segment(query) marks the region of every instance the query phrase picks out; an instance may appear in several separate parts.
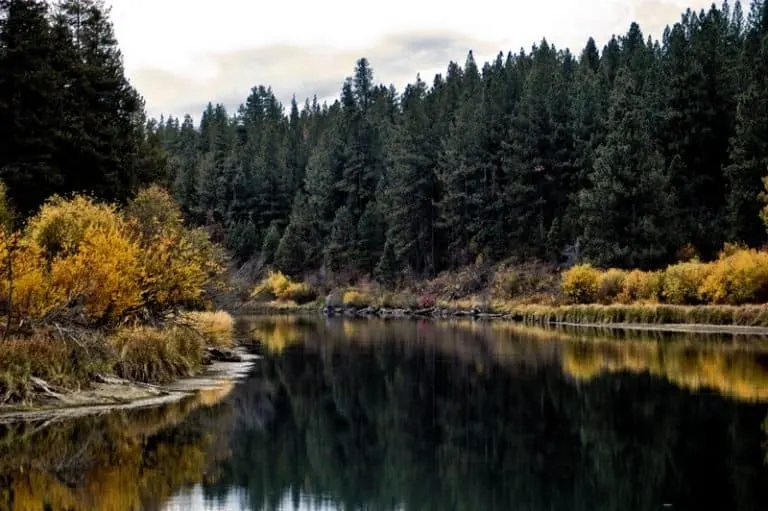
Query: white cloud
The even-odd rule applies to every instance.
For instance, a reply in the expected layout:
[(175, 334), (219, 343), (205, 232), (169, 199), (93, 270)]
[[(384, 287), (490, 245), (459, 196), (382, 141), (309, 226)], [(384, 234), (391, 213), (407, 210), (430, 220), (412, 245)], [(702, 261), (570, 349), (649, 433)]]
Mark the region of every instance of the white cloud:
[[(430, 81), (434, 72), (444, 70), (449, 60), (463, 61), (469, 49), (474, 49), (479, 62), (492, 57), (499, 51), (526, 49), (545, 36), (559, 48), (569, 47), (577, 53), (591, 35), (602, 45), (612, 34), (625, 32), (630, 22), (637, 19), (645, 33), (658, 37), (665, 24), (674, 22), (686, 7), (707, 8), (712, 0), (592, 0), (583, 3), (570, 0), (509, 1), (477, 0), (470, 2), (420, 2), (412, 0), (390, 0), (385, 3), (362, 4), (340, 0), (277, 2), (253, 0), (112, 0), (112, 18), (124, 57), (127, 74), (146, 99), (150, 115), (198, 113), (208, 101), (226, 101), (231, 108), (244, 99), (252, 85), (271, 85), (281, 100), (287, 101), (293, 92), (302, 100), (313, 93), (337, 95), (345, 76), (350, 74), (358, 57), (368, 56), (379, 81), (401, 86), (421, 71), (424, 79)], [(437, 40), (424, 51), (414, 53), (414, 45)]]

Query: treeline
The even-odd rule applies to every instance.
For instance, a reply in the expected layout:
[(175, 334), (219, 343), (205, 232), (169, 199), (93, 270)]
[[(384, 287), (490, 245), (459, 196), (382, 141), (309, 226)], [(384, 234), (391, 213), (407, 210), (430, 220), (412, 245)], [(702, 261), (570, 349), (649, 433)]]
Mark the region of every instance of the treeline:
[(693, 254), (713, 259), (727, 241), (757, 247), (766, 241), (766, 230), (760, 218), (762, 179), (768, 172), (768, 2), (754, 0), (748, 9), (726, 3), (701, 12), (688, 11), (657, 40), (645, 37), (637, 23), (599, 49), (592, 38), (578, 55), (545, 41), (480, 66), (470, 52), (463, 66), (453, 62), (429, 84), (419, 78), (402, 91), (375, 82), (371, 64), (362, 57), (333, 105), (293, 101), (286, 110), (269, 87), (256, 86), (236, 113), (209, 103), (197, 125), (190, 116), (147, 121), (141, 98), (126, 79), (107, 11), (100, 0), (0, 0), (0, 177), (8, 185), (9, 198), (23, 215), (33, 212), (49, 194), (88, 191), (103, 199), (125, 201), (149, 181), (171, 188), (187, 219), (204, 226), (242, 262), (250, 260), (294, 274), (319, 269), (353, 278), (372, 275), (381, 281), (430, 275), (480, 260), (529, 259), (647, 269), (659, 268)]
[(9, 196), (22, 219), (32, 213), (51, 195), (75, 192), (89, 192), (102, 199), (123, 201), (131, 197), (141, 187), (164, 177), (166, 157), (149, 120), (145, 117), (143, 100), (124, 75), (122, 58), (109, 17), (109, 11), (100, 0), (58, 0), (50, 2), (35, 0), (0, 0), (0, 178), (7, 185)]
[(579, 56), (543, 40), (528, 52), (508, 53), (480, 67), (470, 52), (463, 67), (453, 62), (429, 85), (419, 78), (401, 92), (375, 83), (370, 62), (361, 58), (333, 105), (292, 101), (287, 115), (269, 87), (257, 86), (234, 115), (209, 103), (197, 127), (190, 117), (165, 119), (157, 128), (172, 156), (175, 194), (191, 218), (220, 228), (220, 236), (241, 260), (255, 258), (293, 274), (307, 269), (346, 270), (390, 280), (405, 270), (423, 276), (472, 262), (504, 259), (511, 256), (564, 262), (582, 260), (602, 265), (648, 268), (660, 267), (694, 252), (712, 258), (727, 241), (759, 246), (767, 237), (760, 217), (762, 178), (768, 170), (768, 5), (756, 0), (746, 14), (739, 3), (696, 13), (689, 10), (656, 41), (645, 37), (636, 23), (624, 35), (612, 38), (600, 52), (591, 38)]

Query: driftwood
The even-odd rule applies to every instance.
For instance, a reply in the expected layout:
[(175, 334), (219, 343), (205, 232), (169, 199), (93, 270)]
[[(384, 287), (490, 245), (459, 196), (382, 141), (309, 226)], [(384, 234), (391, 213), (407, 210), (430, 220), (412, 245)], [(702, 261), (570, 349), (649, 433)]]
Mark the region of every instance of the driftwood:
[(44, 380), (37, 377), (31, 376), (29, 379), (35, 389), (42, 392), (46, 395), (55, 399), (66, 402), (68, 400), (64, 394), (66, 390), (59, 388), (53, 386)]

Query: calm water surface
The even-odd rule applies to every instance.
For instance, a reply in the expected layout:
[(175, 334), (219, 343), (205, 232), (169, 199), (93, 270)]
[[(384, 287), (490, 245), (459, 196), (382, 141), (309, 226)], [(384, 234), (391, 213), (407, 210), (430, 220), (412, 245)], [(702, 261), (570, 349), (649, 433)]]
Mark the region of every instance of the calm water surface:
[(768, 510), (768, 339), (535, 329), (500, 323), (354, 320), (281, 317), (240, 319), (237, 336), (264, 356), (246, 381), (220, 389), (204, 391), (185, 401), (157, 409), (125, 411), (73, 421), (0, 426), (0, 510), (533, 510)]

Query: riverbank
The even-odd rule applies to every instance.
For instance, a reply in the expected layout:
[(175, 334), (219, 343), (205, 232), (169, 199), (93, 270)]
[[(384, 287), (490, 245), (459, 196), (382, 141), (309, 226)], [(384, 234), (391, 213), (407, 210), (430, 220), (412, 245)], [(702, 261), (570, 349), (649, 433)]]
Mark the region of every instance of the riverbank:
[(18, 334), (0, 342), (0, 411), (126, 404), (148, 400), (152, 403), (175, 397), (162, 390), (161, 386), (209, 372), (216, 362), (238, 363), (244, 360), (244, 354), (233, 349), (233, 319), (227, 312), (219, 311), (184, 313), (162, 325), (150, 326), (123, 327), (108, 331), (103, 329), (66, 327), (57, 324), (34, 327), (23, 335)]
[(331, 307), (318, 304), (294, 306), (285, 303), (277, 304), (262, 303), (242, 306), (238, 313), (257, 315), (320, 314), (330, 317), (365, 318), (422, 318), (440, 319), (463, 318), (482, 320), (506, 321), (543, 326), (555, 325), (582, 327), (597, 327), (654, 331), (759, 335), (768, 335), (768, 306), (763, 305), (747, 306), (710, 306), (636, 305), (571, 305), (555, 306), (533, 305), (509, 305), (499, 304), (495, 306), (466, 308), (455, 306), (420, 308), (393, 308), (372, 306), (360, 307)]
[(246, 377), (253, 365), (260, 357), (238, 347), (232, 351), (238, 358), (223, 360), (211, 361), (201, 374), (178, 379), (166, 385), (154, 385), (113, 377), (102, 377), (92, 383), (89, 388), (60, 394), (56, 396), (42, 395), (33, 403), (25, 405), (0, 405), (0, 425), (24, 421), (51, 421), (95, 415), (118, 410), (129, 410), (155, 407), (177, 402), (189, 397), (200, 391), (220, 390)]

